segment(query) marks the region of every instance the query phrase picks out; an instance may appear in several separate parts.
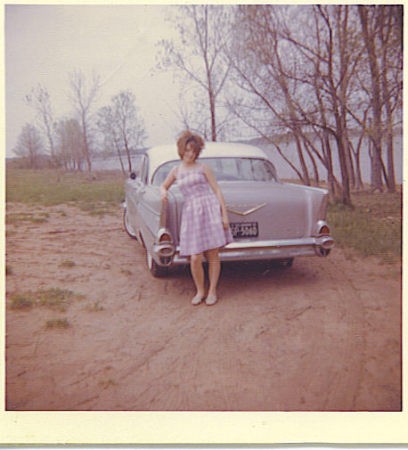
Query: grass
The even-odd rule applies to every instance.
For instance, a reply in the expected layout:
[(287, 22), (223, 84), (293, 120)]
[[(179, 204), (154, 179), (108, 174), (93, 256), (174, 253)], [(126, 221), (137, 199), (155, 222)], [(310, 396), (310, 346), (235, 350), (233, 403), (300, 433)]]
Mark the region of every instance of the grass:
[(69, 322), (66, 318), (62, 319), (60, 318), (56, 318), (58, 319), (52, 319), (47, 321), (46, 324), (46, 328), (51, 329), (57, 328), (61, 329), (65, 329), (70, 327), (71, 326)]
[(44, 212), (35, 214), (29, 213), (7, 213), (6, 218), (6, 224), (15, 224), (23, 222), (40, 223), (44, 223), (48, 221), (49, 215), (48, 213), (42, 213)]
[[(102, 215), (111, 213), (120, 204), (124, 197), (124, 181), (122, 176), (116, 172), (98, 172), (94, 174), (95, 179), (89, 180), (88, 173), (62, 173), (58, 182), (55, 172), (51, 170), (29, 170), (7, 169), (6, 176), (6, 201), (22, 203), (32, 205), (53, 206), (63, 204), (71, 204), (93, 215)], [(19, 220), (28, 220), (29, 218), (18, 217)]]
[(127, 276), (132, 276), (132, 272), (130, 270), (121, 268), (120, 271), (123, 274)]
[(63, 260), (59, 265), (59, 267), (71, 268), (76, 266), (76, 263), (74, 261), (68, 260)]
[(58, 310), (63, 312), (67, 310), (69, 306), (75, 298), (78, 298), (78, 295), (76, 295), (71, 291), (66, 289), (54, 288), (49, 288), (51, 289), (37, 291), (36, 296), (38, 305), (47, 307), (54, 310)]
[(99, 312), (104, 310), (104, 307), (99, 303), (101, 302), (97, 301), (92, 304), (93, 305), (89, 304), (86, 309), (89, 312)]
[(57, 288), (52, 288), (48, 289), (42, 289), (35, 292), (28, 291), (30, 292), (15, 294), (10, 297), (10, 305), (11, 309), (28, 309), (37, 306), (42, 306), (54, 310), (65, 312), (74, 300), (82, 300), (83, 296), (75, 293), (69, 290)]
[(386, 193), (378, 194), (358, 193), (353, 195), (352, 199), (354, 207), (350, 208), (339, 204), (329, 206), (327, 219), (337, 246), (343, 248), (350, 247), (356, 250), (363, 256), (378, 256), (386, 263), (393, 263), (401, 258), (402, 236), (402, 220), (401, 193), (391, 194)]
[(34, 297), (30, 294), (16, 294), (11, 297), (11, 303), (10, 305), (11, 309), (17, 310), (21, 310), (30, 309), (35, 305), (36, 301), (35, 297)]

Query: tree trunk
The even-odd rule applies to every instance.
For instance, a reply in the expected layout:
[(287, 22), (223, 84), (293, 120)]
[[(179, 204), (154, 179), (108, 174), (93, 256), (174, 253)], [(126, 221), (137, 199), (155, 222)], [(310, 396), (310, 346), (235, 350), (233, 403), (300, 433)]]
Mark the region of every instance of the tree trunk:
[(120, 150), (120, 148), (115, 138), (115, 145), (119, 160), (122, 172), (125, 176), (126, 172), (125, 171), (123, 162)]
[(304, 157), (303, 152), (302, 145), (299, 138), (295, 132), (294, 136), (295, 138), (298, 155), (302, 170), (302, 180), (306, 185), (310, 186), (310, 184), (311, 184), (307, 166)]
[(327, 176), (329, 188), (332, 198), (336, 198), (337, 193), (336, 190), (335, 178), (333, 172), (333, 167), (332, 152), (330, 142), (330, 138), (327, 131), (324, 129), (324, 137), (323, 150), (326, 158), (327, 168)]
[(309, 148), (307, 143), (305, 143), (305, 147), (307, 154), (309, 157), (312, 164), (314, 176), (314, 181), (316, 186), (319, 186), (320, 181), (319, 176), (318, 168), (314, 157), (310, 149)]
[[(390, 31), (392, 26), (391, 17), (392, 12), (388, 10), (388, 14), (384, 17), (385, 8), (380, 10), (380, 36), (382, 44), (382, 60), (381, 83), (386, 114), (385, 121), (386, 122), (385, 129), (385, 137), (387, 153), (387, 188), (389, 192), (395, 192), (396, 188), (393, 152), (393, 127), (392, 122), (393, 122), (391, 102), (391, 97), (388, 74), (389, 70), (389, 64), (388, 39), (390, 35)], [(384, 22), (388, 19), (387, 23)]]
[(355, 186), (356, 190), (360, 191), (364, 186), (362, 179), (360, 155), (361, 144), (363, 139), (363, 136), (361, 136), (356, 150), (355, 151), (351, 142), (349, 142), (349, 147), (351, 148), (354, 159), (355, 165), (354, 163), (355, 171), (356, 184)]
[(126, 134), (124, 134), (123, 137), (126, 154), (127, 155), (128, 165), (129, 173), (133, 172), (132, 171), (132, 165), (130, 152), (127, 140)]
[(392, 192), (392, 193), (396, 191), (395, 171), (394, 164), (394, 157), (393, 140), (393, 136), (392, 129), (387, 131), (387, 164), (388, 182), (389, 180), (388, 188), (388, 192)]
[(350, 193), (350, 183), (345, 154), (342, 138), (341, 137), (337, 139), (338, 147), (339, 159), (342, 177), (342, 204), (350, 206), (352, 205)]
[(372, 190), (376, 190), (383, 191), (383, 186), (381, 172), (381, 154), (382, 130), (381, 109), (381, 105), (380, 101), (381, 97), (381, 92), (379, 72), (375, 47), (374, 36), (369, 33), (368, 24), (367, 11), (370, 7), (359, 5), (358, 7), (359, 15), (363, 33), (364, 40), (368, 55), (371, 79), (372, 94), (373, 126), (370, 131), (370, 135), (372, 140), (373, 150), (371, 164), (371, 186)]
[(89, 178), (91, 178), (92, 168), (92, 163), (91, 161), (89, 148), (87, 136), (87, 128), (86, 124), (85, 119), (86, 118), (82, 117), (83, 138), (83, 146), (84, 154), (88, 169), (88, 174)]
[(211, 137), (213, 142), (216, 142), (217, 138), (216, 127), (215, 104), (215, 101), (211, 85), (210, 84), (209, 93), (210, 108), (211, 118)]

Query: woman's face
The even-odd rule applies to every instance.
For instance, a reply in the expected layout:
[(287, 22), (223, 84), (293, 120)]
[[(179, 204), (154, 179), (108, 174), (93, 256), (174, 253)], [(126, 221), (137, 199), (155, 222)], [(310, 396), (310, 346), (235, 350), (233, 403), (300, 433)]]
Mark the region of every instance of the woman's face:
[(196, 154), (194, 150), (194, 146), (190, 143), (189, 143), (186, 148), (183, 157), (183, 161), (186, 163), (192, 163), (194, 162), (196, 158)]

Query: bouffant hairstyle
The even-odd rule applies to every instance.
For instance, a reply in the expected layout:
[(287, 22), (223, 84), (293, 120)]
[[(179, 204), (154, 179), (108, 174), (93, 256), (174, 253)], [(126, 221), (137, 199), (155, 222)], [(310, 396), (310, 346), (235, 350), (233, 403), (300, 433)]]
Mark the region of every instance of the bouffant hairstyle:
[(193, 148), (195, 155), (195, 159), (197, 159), (200, 153), (204, 146), (204, 140), (198, 134), (194, 134), (189, 131), (184, 131), (177, 141), (178, 154), (182, 160), (188, 144)]

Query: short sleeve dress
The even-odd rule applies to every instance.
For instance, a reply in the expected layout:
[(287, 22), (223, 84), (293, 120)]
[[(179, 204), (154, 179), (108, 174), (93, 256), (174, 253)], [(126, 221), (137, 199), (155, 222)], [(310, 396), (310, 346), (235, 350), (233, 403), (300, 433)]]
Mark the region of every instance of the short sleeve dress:
[(222, 247), (233, 241), (231, 230), (223, 228), (220, 202), (208, 182), (203, 170), (203, 165), (198, 165), (197, 167), (187, 170), (180, 170), (180, 166), (176, 172), (177, 184), (185, 199), (182, 213), (180, 233), (180, 255), (185, 256), (190, 256), (194, 254), (199, 254), (205, 251)]

